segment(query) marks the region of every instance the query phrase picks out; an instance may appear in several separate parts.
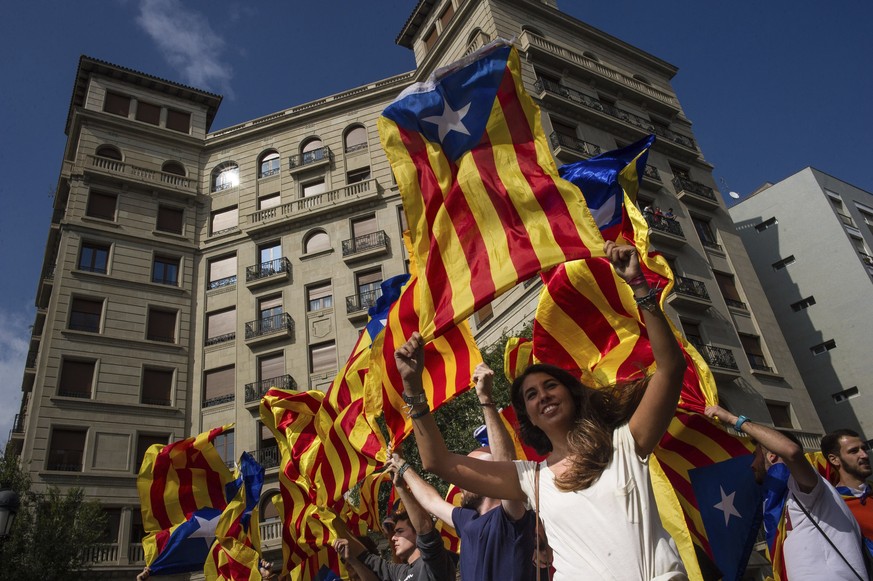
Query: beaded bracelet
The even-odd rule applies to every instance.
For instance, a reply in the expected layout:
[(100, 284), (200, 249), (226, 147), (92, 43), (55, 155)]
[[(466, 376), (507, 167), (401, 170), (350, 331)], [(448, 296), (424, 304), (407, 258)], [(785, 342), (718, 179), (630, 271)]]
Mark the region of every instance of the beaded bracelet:
[(659, 288), (655, 287), (650, 289), (648, 293), (641, 297), (635, 297), (635, 301), (638, 307), (653, 313), (659, 306), (657, 293)]
[(425, 407), (425, 408), (418, 412), (412, 413), (407, 414), (407, 415), (411, 420), (415, 420), (420, 418), (430, 413), (430, 409), (429, 407)]

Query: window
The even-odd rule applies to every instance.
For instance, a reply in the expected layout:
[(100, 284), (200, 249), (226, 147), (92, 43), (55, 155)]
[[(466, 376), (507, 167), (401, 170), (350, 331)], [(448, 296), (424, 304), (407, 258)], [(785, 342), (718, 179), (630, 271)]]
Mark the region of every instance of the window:
[(771, 368), (767, 365), (767, 361), (761, 347), (760, 338), (757, 336), (740, 333), (739, 336), (751, 368), (754, 370), (765, 371), (771, 371)]
[(263, 155), (259, 164), (259, 177), (266, 177), (278, 174), (280, 170), (280, 156), (278, 152), (274, 150), (271, 150)]
[(856, 205), (856, 207), (863, 218), (866, 224), (869, 231), (873, 234), (873, 209), (867, 209)]
[(651, 85), (651, 83), (647, 78), (642, 75), (638, 74), (634, 74), (633, 77), (636, 80), (646, 85)]
[(92, 395), (94, 376), (96, 365), (96, 361), (92, 360), (88, 361), (84, 360), (68, 359), (64, 358), (62, 361), (57, 391), (58, 395), (66, 397), (72, 397), (89, 399)]
[(368, 137), (366, 128), (362, 126), (357, 126), (347, 131), (345, 138), (345, 152), (348, 153), (365, 150), (368, 148)]
[(773, 269), (777, 271), (781, 270), (785, 268), (789, 265), (795, 263), (795, 258), (793, 255), (789, 255), (789, 256), (776, 262), (772, 264)]
[(239, 166), (234, 162), (225, 162), (216, 167), (213, 173), (213, 187), (212, 191), (216, 192), (239, 186)]
[(174, 370), (148, 367), (144, 367), (142, 375), (141, 396), (141, 403), (151, 405), (172, 406), (172, 390), (174, 374)]
[(359, 302), (358, 306), (362, 309), (367, 309), (375, 304), (377, 299), (381, 296), (381, 289), (382, 277), (380, 268), (355, 274), (357, 293)]
[(159, 205), (156, 224), (156, 230), (181, 235), (183, 232), (184, 220), (184, 210), (181, 208), (163, 205)]
[(600, 60), (598, 56), (594, 53), (590, 51), (583, 51), (583, 56), (591, 60), (596, 62), (600, 62)]
[(811, 306), (817, 304), (813, 296), (805, 298), (790, 305), (793, 311), (799, 312), (808, 308)]
[(146, 451), (153, 445), (166, 445), (169, 441), (169, 435), (158, 435), (138, 434), (136, 448), (134, 463), (136, 473), (139, 473)]
[(183, 176), (187, 176), (185, 168), (180, 162), (174, 161), (166, 161), (162, 166), (162, 172), (165, 173), (185, 177)]
[(315, 181), (302, 185), (302, 197), (306, 198), (319, 195), (326, 191), (326, 184), (324, 180)]
[(224, 432), (215, 437), (213, 441), (213, 445), (218, 452), (221, 458), (227, 466), (232, 466), (235, 464), (234, 445), (234, 430), (231, 429)]
[(109, 145), (101, 145), (96, 149), (95, 154), (97, 156), (118, 161), (124, 160), (120, 151), (117, 147)]
[(682, 319), (681, 323), (685, 337), (694, 346), (699, 348), (704, 344), (700, 327), (698, 323)]
[(115, 217), (117, 202), (117, 195), (91, 191), (89, 195), (86, 210), (86, 215), (91, 217), (114, 221)]
[(231, 255), (214, 259), (209, 262), (209, 276), (208, 289), (213, 289), (236, 284), (237, 280), (237, 259), (236, 255)]
[(832, 397), (835, 403), (841, 403), (846, 401), (851, 398), (855, 397), (859, 395), (859, 391), (857, 386), (852, 387), (833, 394)]
[(124, 117), (128, 117), (129, 115), (131, 99), (129, 97), (115, 93), (107, 92), (105, 96), (103, 110), (108, 113)]
[(280, 329), (284, 326), (282, 295), (278, 294), (262, 298), (258, 300), (259, 326), (261, 334), (265, 334)]
[(577, 133), (576, 126), (568, 124), (553, 118), (551, 120), (553, 129), (558, 135), (562, 136), (567, 137), (574, 141), (577, 139)]
[(234, 395), (235, 367), (231, 365), (223, 368), (206, 371), (204, 375), (204, 384), (203, 407), (207, 407), (233, 401)]
[(727, 305), (735, 308), (746, 309), (746, 305), (742, 300), (736, 285), (734, 276), (729, 274), (713, 271), (714, 274), (724, 299)]
[(320, 161), (325, 159), (328, 153), (323, 145), (323, 142), (319, 139), (315, 138), (308, 141), (302, 148), (302, 164), (304, 165)]
[(788, 403), (776, 402), (771, 402), (767, 401), (766, 405), (772, 420), (775, 427), (782, 428), (792, 429), (793, 425), (791, 417), (790, 405)]
[(314, 311), (332, 307), (332, 289), (330, 281), (325, 283), (311, 286), (307, 288), (307, 295), (308, 311)]
[(352, 237), (356, 239), (365, 236), (373, 234), (377, 231), (377, 224), (375, 215), (353, 219), (351, 223)]
[(408, 228), (407, 215), (406, 217), (405, 211), (402, 205), (397, 207), (398, 213), (398, 217), (399, 225), (401, 233), (405, 232)]
[(758, 232), (762, 232), (773, 226), (777, 225), (779, 223), (775, 217), (772, 217), (766, 220), (755, 226), (755, 228)]
[(172, 343), (176, 343), (176, 324), (177, 312), (158, 309), (149, 308), (147, 322), (147, 328), (146, 337), (148, 340)]
[(109, 245), (87, 242), (82, 242), (78, 264), (78, 269), (85, 271), (106, 274), (110, 247)]
[(811, 352), (815, 355), (819, 355), (836, 348), (835, 340), (831, 339), (831, 340), (826, 341), (810, 347)]
[(174, 286), (178, 286), (178, 279), (180, 264), (180, 258), (155, 255), (153, 260), (152, 277), (152, 282), (167, 285)]
[(272, 354), (258, 357), (258, 380), (263, 381), (278, 378), (284, 375), (284, 352), (280, 352)]
[(85, 443), (87, 429), (76, 429), (54, 428), (51, 435), (46, 468), (52, 470), (78, 472), (82, 472)]
[(236, 311), (234, 307), (232, 308), (207, 314), (207, 331), (206, 346), (212, 345), (234, 340), (236, 328)]
[(235, 206), (213, 212), (211, 216), (211, 235), (215, 236), (235, 230), (238, 226), (238, 208)]
[(474, 313), (474, 321), (477, 328), (481, 326), (491, 319), (493, 318), (493, 309), (490, 303), (484, 306)]
[(106, 517), (105, 524), (98, 540), (102, 543), (116, 543), (118, 540), (118, 533), (120, 528), (121, 512), (121, 508), (103, 508), (103, 511)]
[(337, 366), (337, 356), (335, 342), (329, 342), (310, 346), (309, 351), (310, 368), (312, 374), (317, 374), (330, 372), (336, 370)]
[(281, 202), (281, 196), (279, 192), (264, 196), (258, 198), (258, 209), (263, 210), (279, 206)]
[(161, 107), (142, 101), (137, 101), (137, 108), (135, 116), (136, 120), (157, 126), (160, 125)]
[(347, 183), (350, 185), (356, 183), (360, 183), (369, 180), (371, 175), (370, 168), (368, 167), (348, 172), (347, 177)]
[(311, 254), (331, 249), (330, 240), (329, 236), (324, 231), (314, 231), (306, 236), (304, 240), (304, 254)]
[(690, 171), (686, 168), (681, 167), (670, 164), (670, 169), (674, 176), (683, 180), (691, 181)]
[(282, 252), (281, 241), (277, 240), (266, 244), (260, 245), (258, 249), (261, 265), (267, 264), (272, 265), (276, 261), (282, 258)]
[(443, 31), (451, 20), (454, 14), (454, 8), (451, 2), (449, 2), (446, 8), (440, 16), (441, 29), (442, 27)]
[(709, 221), (701, 218), (693, 217), (692, 215), (692, 221), (699, 237), (703, 245), (708, 247), (719, 248), (717, 241), (716, 236), (712, 230)]
[(103, 307), (103, 301), (98, 299), (78, 298), (73, 298), (71, 306), (69, 323), (68, 328), (72, 330), (100, 333), (100, 324)]
[(187, 134), (190, 132), (190, 113), (169, 109), (167, 111), (166, 128), (175, 131)]
[(424, 42), (426, 50), (430, 50), (435, 43), (438, 37), (438, 32), (435, 26), (432, 26), (430, 30), (427, 33), (424, 38)]

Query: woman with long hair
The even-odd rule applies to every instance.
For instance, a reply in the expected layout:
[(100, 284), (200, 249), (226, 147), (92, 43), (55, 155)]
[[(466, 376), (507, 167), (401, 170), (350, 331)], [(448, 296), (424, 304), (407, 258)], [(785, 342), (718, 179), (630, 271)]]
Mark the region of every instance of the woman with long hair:
[(642, 314), (656, 365), (655, 372), (641, 380), (600, 389), (588, 387), (562, 368), (540, 364), (529, 367), (512, 385), (512, 403), (518, 417), (522, 440), (549, 457), (543, 462), (487, 462), (449, 452), (429, 410), (421, 381), (423, 365), (423, 342), (417, 333), (395, 352), (395, 360), (404, 385), (404, 393), (424, 468), (466, 490), (494, 498), (527, 500), (540, 514), (554, 554), (555, 580), (605, 579), (614, 580), (677, 580), (687, 578), (675, 544), (661, 524), (648, 472), (648, 458), (667, 429), (679, 399), (685, 366), (682, 352), (652, 290), (642, 274), (636, 249), (609, 241), (603, 248), (617, 275), (630, 285)]

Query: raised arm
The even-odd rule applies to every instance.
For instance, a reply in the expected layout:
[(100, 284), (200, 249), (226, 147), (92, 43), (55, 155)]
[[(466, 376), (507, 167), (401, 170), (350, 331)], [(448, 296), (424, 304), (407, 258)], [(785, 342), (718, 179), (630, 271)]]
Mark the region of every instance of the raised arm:
[(401, 460), (396, 454), (392, 456), (392, 460), (386, 464), (386, 469), (392, 473), (392, 477), (395, 489), (409, 517), (411, 523), (418, 536), (424, 535), (432, 531), (434, 527), (433, 521), (429, 513), (411, 492), (404, 481), (405, 473), (410, 468), (406, 462)]
[(442, 436), (431, 414), (427, 412), (428, 408), (421, 380), (424, 361), (424, 346), (421, 336), (416, 332), (395, 353), (395, 363), (403, 381), (404, 397), (416, 401), (409, 411), (413, 421), (414, 432), (424, 468), (445, 480), (473, 493), (493, 498), (523, 500), (525, 496), (519, 483), (516, 468), (512, 462), (498, 462), (481, 460), (449, 452)]
[[(780, 457), (788, 468), (799, 488), (803, 492), (811, 492), (820, 479), (818, 473), (805, 457), (802, 447), (795, 443), (773, 428), (758, 424), (746, 418), (737, 430), (747, 434), (767, 450)], [(718, 405), (706, 407), (705, 414), (709, 417), (718, 418), (721, 422), (735, 427), (739, 418)]]
[(636, 248), (631, 246), (620, 246), (608, 240), (603, 248), (617, 275), (630, 285), (638, 301), (656, 365), (656, 369), (649, 381), (640, 403), (629, 422), (629, 427), (635, 442), (638, 455), (646, 456), (654, 450), (670, 423), (679, 400), (686, 364), (678, 343), (663, 312), (642, 273), (639, 257)]
[(437, 490), (422, 478), (401, 458), (397, 454), (393, 454), (389, 461), (391, 472), (400, 473), (400, 478), (406, 485), (410, 492), (427, 512), (451, 526), (452, 522), (452, 512), (455, 506), (443, 499)]
[[(492, 397), (494, 371), (484, 363), (480, 363), (474, 371), (473, 380), (477, 397), (482, 408), (491, 454), (495, 461), (511, 461), (515, 459), (515, 446), (500, 417)], [(502, 500), (502, 505), (505, 512), (511, 519), (517, 520), (523, 517), (526, 511), (523, 502), (518, 500)]]

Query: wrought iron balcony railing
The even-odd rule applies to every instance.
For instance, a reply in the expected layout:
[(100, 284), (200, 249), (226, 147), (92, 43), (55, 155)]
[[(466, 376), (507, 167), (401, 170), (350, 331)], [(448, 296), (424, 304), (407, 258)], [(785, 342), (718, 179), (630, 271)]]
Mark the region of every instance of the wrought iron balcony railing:
[(649, 226), (654, 229), (672, 234), (676, 236), (684, 238), (684, 234), (680, 223), (674, 219), (664, 217), (645, 212), (644, 215)]
[(385, 249), (388, 245), (388, 238), (385, 232), (380, 230), (375, 232), (342, 241), (342, 252), (344, 257), (353, 255), (357, 253), (378, 249)]
[(764, 356), (759, 354), (751, 353), (746, 352), (746, 355), (749, 362), (750, 366), (753, 370), (768, 372), (772, 372), (772, 368), (768, 365), (766, 360)]
[(259, 464), (266, 469), (279, 466), (280, 460), (280, 456), (278, 446), (275, 445), (262, 448), (252, 452), (252, 455)]
[(25, 368), (34, 368), (36, 365), (36, 361), (39, 353), (37, 349), (32, 349), (27, 353)]
[(739, 368), (733, 353), (730, 349), (705, 344), (697, 340), (689, 338), (689, 342), (694, 345), (709, 366), (739, 371)]
[(578, 152), (588, 157), (592, 157), (600, 154), (601, 150), (600, 146), (566, 135), (555, 132), (550, 134), (550, 142), (553, 148), (568, 148)]
[(289, 159), (289, 167), (292, 169), (316, 163), (322, 161), (329, 161), (332, 155), (329, 147), (325, 146), (314, 150), (291, 156)]
[(368, 310), (371, 306), (375, 305), (377, 300), (382, 294), (382, 288), (377, 288), (372, 290), (362, 292), (358, 294), (346, 297), (346, 302), (347, 314)]
[(690, 296), (707, 301), (711, 300), (705, 285), (702, 281), (682, 276), (675, 276), (674, 291), (680, 294)]
[(237, 283), (237, 275), (231, 276), (215, 280), (209, 282), (207, 286), (207, 290), (211, 290), (223, 287), (234, 285)]
[(644, 177), (657, 181), (661, 181), (660, 173), (656, 167), (646, 164), (644, 171)]
[(51, 470), (69, 472), (82, 472), (82, 464), (81, 459), (78, 463), (68, 462), (61, 462), (49, 461), (47, 465), (47, 469)]
[(726, 298), (724, 300), (728, 306), (738, 309), (747, 310), (747, 304), (742, 301), (736, 299)]
[(212, 337), (208, 337), (205, 342), (205, 346), (210, 346), (231, 341), (235, 340), (235, 332), (229, 333)]
[(151, 398), (141, 397), (141, 403), (148, 405), (167, 406), (171, 406), (172, 402), (169, 397), (165, 398)]
[(717, 202), (717, 198), (713, 189), (700, 183), (677, 176), (673, 178), (672, 183), (677, 192), (684, 191), (706, 198), (714, 202)]
[(294, 321), (288, 313), (281, 313), (279, 314), (267, 317), (246, 323), (245, 330), (245, 338), (246, 340), (275, 333), (286, 332), (293, 334), (294, 328)]
[(231, 393), (232, 394), (228, 394), (207, 399), (203, 401), (202, 407), (205, 408), (223, 404), (231, 402), (235, 400), (235, 394)]
[(287, 390), (296, 390), (297, 386), (296, 382), (290, 374), (280, 376), (246, 384), (245, 387), (245, 402), (248, 403), (260, 400), (270, 388), (277, 388)]
[(12, 433), (24, 433), (26, 414), (21, 413), (15, 415), (12, 427)]
[(291, 273), (291, 263), (286, 257), (281, 257), (276, 259), (259, 264), (247, 267), (246, 272), (246, 282), (249, 282), (266, 278), (279, 274)]

